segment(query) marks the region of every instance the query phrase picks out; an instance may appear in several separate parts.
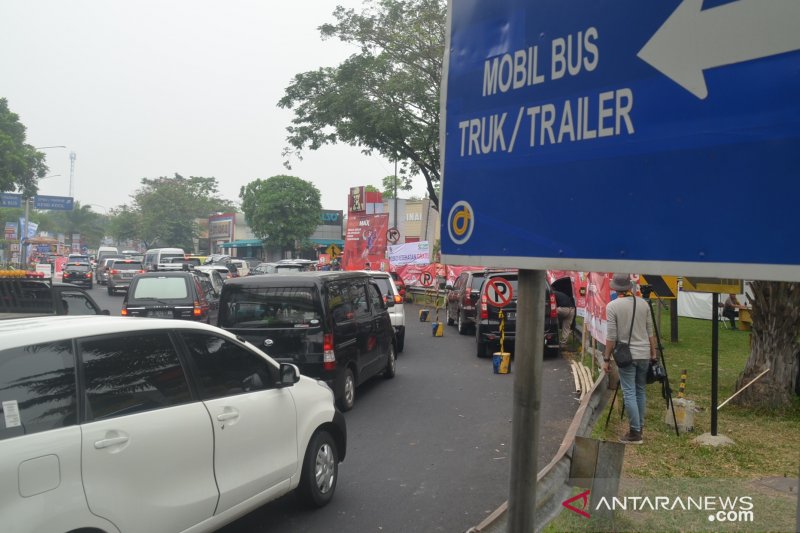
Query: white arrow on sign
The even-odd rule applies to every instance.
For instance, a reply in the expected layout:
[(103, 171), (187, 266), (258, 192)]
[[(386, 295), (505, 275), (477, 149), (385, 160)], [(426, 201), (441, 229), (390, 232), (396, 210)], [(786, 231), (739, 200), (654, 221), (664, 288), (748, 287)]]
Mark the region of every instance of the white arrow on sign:
[(703, 0), (684, 0), (641, 50), (636, 55), (700, 99), (706, 99), (708, 92), (703, 72), (704, 70), (766, 57), (800, 49), (800, 0), (743, 0), (702, 11)]

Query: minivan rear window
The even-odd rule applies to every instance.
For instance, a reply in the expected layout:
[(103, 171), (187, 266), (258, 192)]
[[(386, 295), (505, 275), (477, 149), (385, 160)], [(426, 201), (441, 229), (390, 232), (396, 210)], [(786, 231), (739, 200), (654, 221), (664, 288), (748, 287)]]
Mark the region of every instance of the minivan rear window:
[(231, 287), (220, 315), (220, 326), (227, 328), (290, 327), (308, 327), (321, 325), (322, 318), (319, 309), (320, 304), (316, 289), (311, 287)]
[(172, 253), (162, 253), (160, 257), (160, 262), (163, 263), (167, 263), (172, 262), (171, 259), (177, 259), (181, 261), (186, 257), (182, 254)]
[(121, 260), (115, 260), (111, 266), (112, 269), (121, 270), (142, 270), (143, 268), (141, 261)]
[(138, 279), (133, 294), (134, 299), (152, 298), (157, 299), (183, 299), (187, 298), (189, 294), (187, 285), (184, 277), (143, 277)]

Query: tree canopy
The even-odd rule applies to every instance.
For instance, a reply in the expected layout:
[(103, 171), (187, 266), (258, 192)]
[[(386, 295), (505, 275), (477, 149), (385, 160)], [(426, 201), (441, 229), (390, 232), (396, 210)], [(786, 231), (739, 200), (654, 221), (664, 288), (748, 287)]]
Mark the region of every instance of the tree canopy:
[(91, 205), (82, 205), (76, 200), (72, 211), (50, 211), (44, 221), (40, 223), (39, 229), (48, 231), (55, 234), (62, 233), (70, 237), (74, 234), (80, 234), (83, 242), (89, 244), (89, 248), (97, 246), (105, 235), (105, 231), (109, 218), (103, 214), (95, 212), (91, 209)]
[(174, 177), (145, 178), (141, 180), (142, 186), (133, 196), (134, 203), (133, 210), (138, 216), (138, 227), (139, 236), (149, 247), (154, 245), (179, 247), (190, 250), (194, 249), (193, 239), (198, 236), (198, 229), (195, 223), (195, 218), (206, 218), (217, 211), (232, 211), (236, 208), (231, 202), (218, 197), (218, 187), (216, 178), (191, 176), (186, 178), (176, 173)]
[(326, 67), (296, 75), (278, 105), (295, 111), (292, 125), (287, 128), (289, 145), (284, 154), (300, 156), (303, 148), (315, 150), (325, 145), (340, 142), (363, 147), (366, 153), (376, 152), (401, 164), (401, 175), (413, 176), (421, 173), (426, 180), (428, 195), (438, 210), (438, 194), (436, 185), (441, 179), (439, 163), (439, 98), (445, 38), (446, 2), (439, 0), (368, 0), (362, 13), (338, 6), (333, 14), (337, 22), (319, 27), (323, 39), (334, 38), (359, 46), (359, 51), (336, 67)]
[(408, 191), (412, 189), (412, 185), (410, 179), (406, 177), (391, 175), (387, 175), (382, 180), (382, 184), (383, 188), (381, 192), (383, 198), (395, 198), (396, 193), (399, 191)]
[(284, 249), (295, 249), (297, 244), (301, 244), (311, 236), (319, 224), (322, 209), (319, 190), (311, 183), (294, 176), (278, 175), (264, 180), (258, 179), (241, 188), (242, 211), (248, 224), (255, 235), (262, 239), (267, 240), (267, 244)]
[(45, 154), (36, 150), (33, 146), (26, 143), (26, 128), (19, 120), (18, 115), (9, 109), (7, 99), (0, 97), (0, 191), (12, 191), (18, 188), (26, 198), (37, 194), (37, 180), (44, 177), (48, 170), (45, 161)]

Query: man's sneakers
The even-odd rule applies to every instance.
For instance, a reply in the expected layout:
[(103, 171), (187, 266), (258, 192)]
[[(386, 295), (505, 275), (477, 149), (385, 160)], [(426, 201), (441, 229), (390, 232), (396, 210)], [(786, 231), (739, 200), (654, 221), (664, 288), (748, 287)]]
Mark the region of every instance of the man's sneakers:
[(620, 438), (620, 442), (626, 444), (642, 444), (643, 442), (642, 435), (641, 431), (635, 431), (631, 429), (624, 435)]

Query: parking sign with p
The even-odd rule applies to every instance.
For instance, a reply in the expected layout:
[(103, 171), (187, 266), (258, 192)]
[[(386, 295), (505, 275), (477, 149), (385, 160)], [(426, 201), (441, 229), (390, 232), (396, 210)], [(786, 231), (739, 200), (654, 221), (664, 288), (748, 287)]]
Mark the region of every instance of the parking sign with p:
[(507, 279), (500, 277), (489, 279), (486, 285), (485, 294), (489, 303), (496, 307), (504, 307), (512, 301), (513, 297), (513, 291), (511, 283)]

